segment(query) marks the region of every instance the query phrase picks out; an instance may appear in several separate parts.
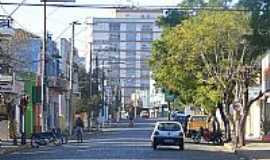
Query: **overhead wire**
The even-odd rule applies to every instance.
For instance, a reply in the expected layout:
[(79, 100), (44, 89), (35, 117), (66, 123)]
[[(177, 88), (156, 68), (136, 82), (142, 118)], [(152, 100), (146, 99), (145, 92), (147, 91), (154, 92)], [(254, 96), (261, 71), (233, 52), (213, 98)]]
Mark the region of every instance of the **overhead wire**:
[[(159, 9), (161, 10), (172, 9), (184, 11), (195, 10), (195, 11), (199, 10), (214, 11), (239, 11), (244, 12), (255, 11), (255, 10), (248, 9), (244, 8), (230, 7), (210, 6), (206, 7), (178, 6), (143, 6), (144, 8), (153, 9)], [(52, 7), (71, 8), (83, 8), (110, 9), (122, 9), (129, 8), (132, 6), (128, 5), (117, 5), (107, 4), (109, 5), (101, 4), (65, 4), (61, 3), (63, 4), (47, 4), (48, 7)], [(40, 3), (24, 3), (23, 6), (40, 7), (44, 5)], [(15, 5), (19, 5), (19, 3), (0, 3), (0, 5), (8, 5), (10, 6)], [(256, 9), (256, 11), (262, 11), (264, 10), (262, 9)], [(135, 7), (137, 6), (133, 6), (131, 7)]]
[[(26, 28), (15, 19), (14, 19), (10, 13), (5, 9), (3, 5), (0, 4), (0, 6), (2, 10), (4, 13), (4, 14), (9, 15), (7, 17), (11, 18), (13, 22), (19, 26), (21, 28), (26, 31), (30, 33), (33, 33), (28, 29)], [(2, 3), (1, 0), (0, 3)]]
[(48, 13), (47, 16), (48, 17), (54, 14), (54, 12), (55, 14), (58, 9), (59, 11), (59, 8), (55, 8), (55, 9)]
[(71, 25), (68, 25), (55, 39), (55, 41), (59, 40), (68, 30), (70, 27), (71, 29)]
[(86, 26), (74, 34), (77, 36), (79, 35), (88, 29), (88, 27)]
[(13, 13), (14, 15), (15, 13), (27, 0), (22, 0), (22, 2), (18, 4), (18, 5), (9, 15), (9, 17), (12, 17)]

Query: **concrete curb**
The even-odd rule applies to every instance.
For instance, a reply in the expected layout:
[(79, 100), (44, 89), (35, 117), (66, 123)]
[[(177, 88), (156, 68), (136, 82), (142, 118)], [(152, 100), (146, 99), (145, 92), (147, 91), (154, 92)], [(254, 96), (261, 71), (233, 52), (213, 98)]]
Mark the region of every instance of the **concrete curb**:
[(236, 155), (236, 150), (233, 144), (231, 143), (224, 143), (224, 151), (230, 153), (235, 153)]

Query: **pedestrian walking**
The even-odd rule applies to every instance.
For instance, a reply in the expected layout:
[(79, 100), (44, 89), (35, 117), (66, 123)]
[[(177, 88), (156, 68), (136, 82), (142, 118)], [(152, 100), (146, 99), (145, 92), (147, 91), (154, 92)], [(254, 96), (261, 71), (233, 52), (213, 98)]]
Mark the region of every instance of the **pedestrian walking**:
[(82, 144), (83, 140), (83, 132), (84, 124), (81, 118), (79, 116), (76, 121), (76, 128), (75, 129), (77, 140), (78, 143), (80, 141)]

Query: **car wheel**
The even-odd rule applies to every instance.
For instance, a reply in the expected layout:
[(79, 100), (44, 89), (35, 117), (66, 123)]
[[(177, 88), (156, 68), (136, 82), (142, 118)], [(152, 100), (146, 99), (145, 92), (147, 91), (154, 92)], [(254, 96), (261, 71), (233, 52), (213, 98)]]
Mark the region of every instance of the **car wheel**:
[(152, 146), (155, 151), (157, 148), (157, 143), (155, 139), (152, 143)]
[(56, 146), (60, 146), (62, 143), (61, 144), (61, 139), (56, 138), (54, 141), (54, 143)]
[(180, 141), (179, 148), (180, 151), (183, 151), (184, 149), (184, 142), (182, 141)]
[(223, 145), (224, 143), (222, 138), (219, 138), (218, 141), (219, 145)]

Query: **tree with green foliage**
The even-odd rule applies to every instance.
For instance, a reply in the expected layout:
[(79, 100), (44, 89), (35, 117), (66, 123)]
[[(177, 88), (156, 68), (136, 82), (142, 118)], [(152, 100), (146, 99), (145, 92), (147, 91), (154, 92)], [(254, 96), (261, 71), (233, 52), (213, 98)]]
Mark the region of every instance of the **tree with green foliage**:
[(181, 21), (187, 18), (187, 14), (185, 12), (176, 10), (177, 9), (171, 9), (173, 10), (168, 10), (166, 11), (166, 15), (160, 16), (158, 20), (157, 21), (158, 26), (160, 26), (164, 28), (167, 28), (174, 27), (179, 24), (181, 23)]
[[(163, 34), (161, 38), (153, 43), (153, 52), (150, 64), (154, 74), (154, 78), (160, 85), (170, 89), (178, 93), (185, 103), (195, 104), (203, 107), (211, 113), (218, 107), (222, 108), (222, 102), (225, 106), (223, 115), (225, 128), (229, 128), (229, 120), (238, 136), (234, 139), (240, 146), (244, 145), (244, 141), (246, 118), (249, 112), (250, 107), (252, 103), (265, 93), (261, 93), (254, 99), (250, 100), (248, 97), (248, 87), (253, 85), (256, 77), (259, 71), (257, 67), (257, 56), (253, 55), (252, 44), (248, 42), (247, 37), (252, 34), (249, 24), (249, 17), (243, 13), (233, 12), (201, 12), (196, 16), (191, 17), (170, 30), (166, 30), (166, 34)], [(237, 121), (230, 113), (230, 106), (236, 100), (240, 102), (243, 114)], [(240, 125), (237, 130), (236, 124)]]
[[(194, 15), (195, 10), (190, 9), (192, 10), (181, 11), (177, 9), (170, 9), (172, 10), (167, 10), (167, 11), (166, 15), (160, 16), (157, 21), (157, 24), (163, 28), (164, 29), (174, 27), (181, 23), (184, 20), (193, 15)], [(202, 7), (227, 7), (231, 4), (232, 0), (207, 0), (209, 1), (203, 0), (184, 0), (177, 6), (186, 7), (193, 7), (198, 9)]]
[(262, 0), (240, 0), (238, 5), (240, 6), (238, 7), (244, 7), (250, 10), (251, 14), (250, 26), (252, 29), (253, 34), (251, 34), (248, 38), (248, 39), (253, 46), (254, 48), (254, 54), (260, 54), (265, 53), (266, 50), (270, 48), (270, 1), (268, 0), (260, 1)]
[[(89, 73), (87, 73), (85, 68), (79, 67), (78, 75), (79, 79), (79, 85), (81, 96), (78, 98), (76, 98), (74, 103), (76, 110), (76, 112), (86, 112), (88, 115), (88, 126), (90, 126), (91, 118), (97, 117), (99, 105), (101, 101), (100, 94), (98, 93), (91, 95), (90, 94), (90, 83), (94, 83), (92, 82), (90, 82), (89, 77), (90, 79)], [(93, 115), (95, 117), (90, 117)]]

